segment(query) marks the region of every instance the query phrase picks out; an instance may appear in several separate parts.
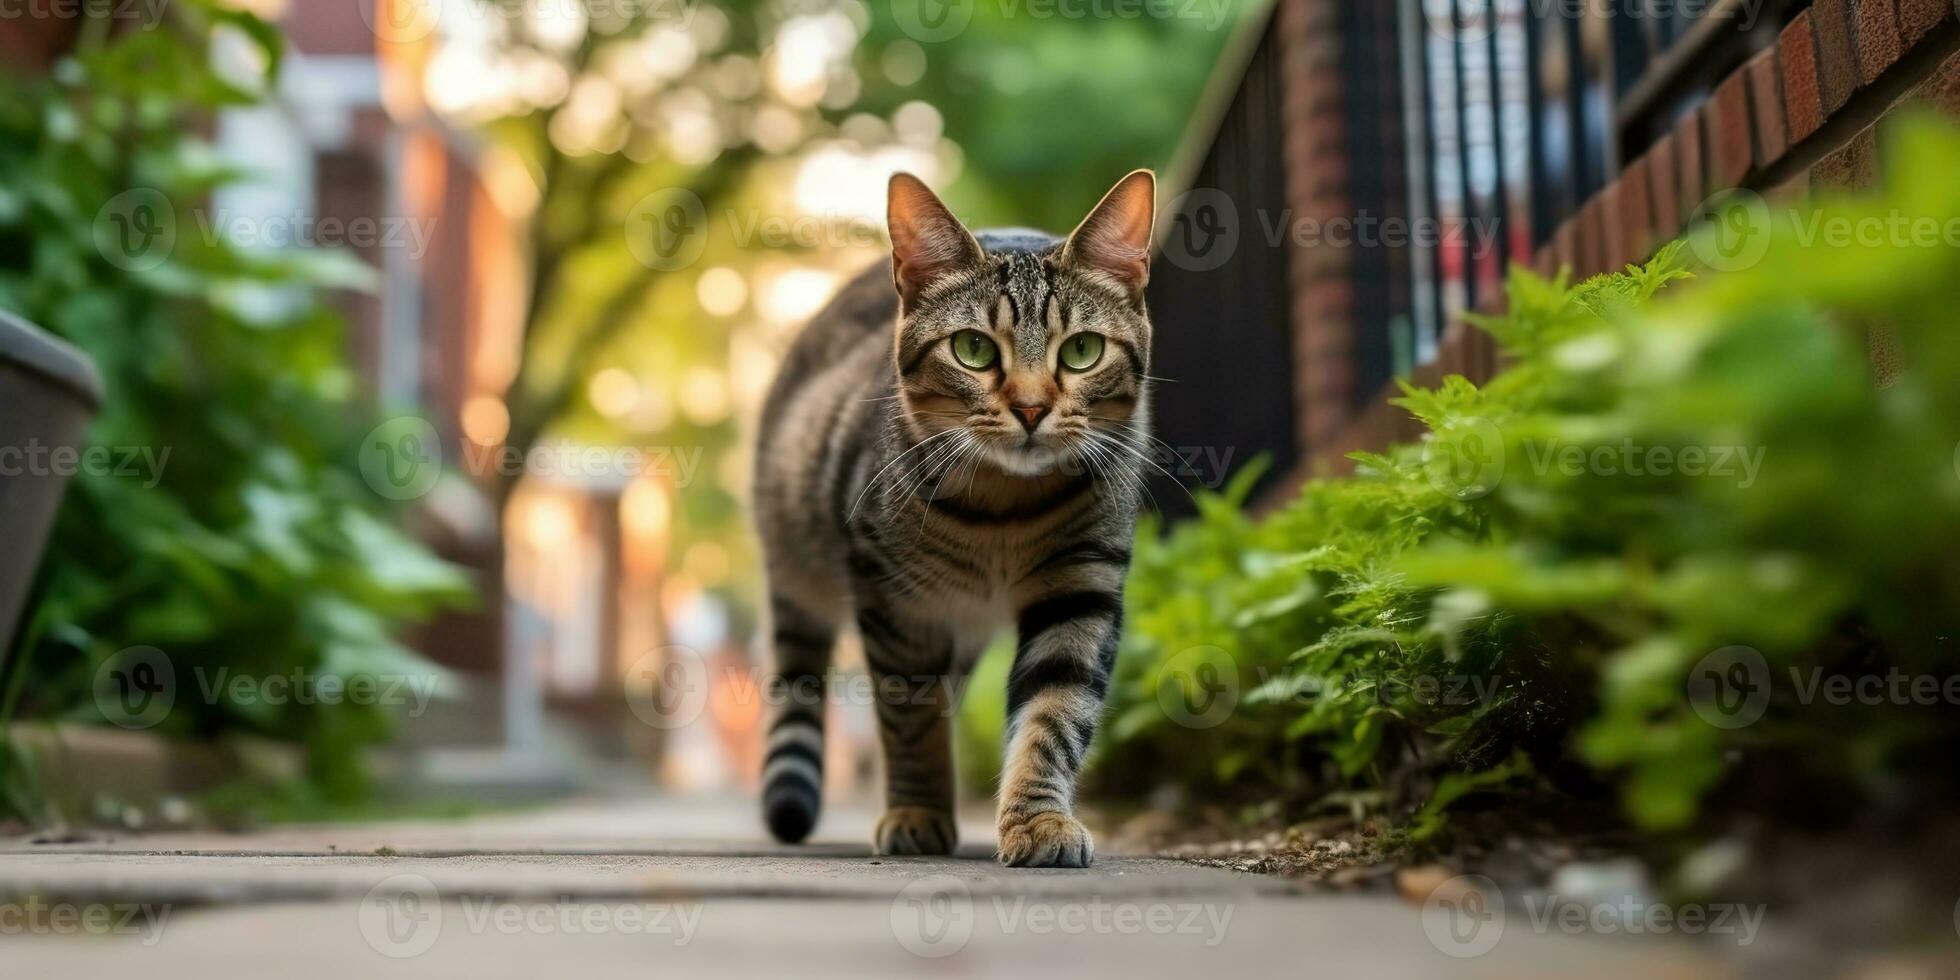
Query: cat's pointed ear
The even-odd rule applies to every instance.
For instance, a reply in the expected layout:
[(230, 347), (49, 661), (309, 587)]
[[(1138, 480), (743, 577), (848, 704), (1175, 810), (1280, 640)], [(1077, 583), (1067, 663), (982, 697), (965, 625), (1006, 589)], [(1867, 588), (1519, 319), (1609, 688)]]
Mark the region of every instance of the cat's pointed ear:
[(895, 284), (905, 305), (910, 306), (925, 289), (945, 276), (978, 265), (982, 254), (979, 244), (936, 195), (917, 177), (901, 172), (893, 175), (888, 186), (888, 224), (893, 247), (893, 269)]
[(1136, 170), (1115, 185), (1069, 238), (1063, 252), (1063, 263), (1073, 269), (1106, 276), (1134, 294), (1140, 295), (1148, 281), (1155, 199), (1155, 176), (1150, 170)]

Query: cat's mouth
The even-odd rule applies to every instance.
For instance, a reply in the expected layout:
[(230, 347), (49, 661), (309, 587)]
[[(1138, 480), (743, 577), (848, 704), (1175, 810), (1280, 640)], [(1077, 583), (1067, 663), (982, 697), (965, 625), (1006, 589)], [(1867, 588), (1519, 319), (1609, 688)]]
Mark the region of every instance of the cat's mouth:
[(988, 455), (1000, 469), (1011, 474), (1023, 476), (1047, 475), (1072, 463), (1077, 455), (1072, 439), (1048, 433), (1035, 432), (1031, 433), (1019, 433), (992, 441)]

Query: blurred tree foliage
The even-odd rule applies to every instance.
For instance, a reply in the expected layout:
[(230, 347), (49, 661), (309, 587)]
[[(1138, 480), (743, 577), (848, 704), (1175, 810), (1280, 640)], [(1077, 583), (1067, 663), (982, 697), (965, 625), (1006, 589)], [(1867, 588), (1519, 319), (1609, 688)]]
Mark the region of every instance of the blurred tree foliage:
[[(356, 468), (358, 440), (372, 425), (348, 367), (339, 317), (311, 298), (313, 287), (359, 285), (367, 270), (350, 258), (308, 250), (248, 254), (195, 230), (212, 191), (241, 180), (199, 135), (216, 111), (261, 102), (278, 67), (282, 45), (274, 29), (248, 14), (208, 0), (181, 0), (147, 29), (113, 30), (106, 19), (85, 20), (77, 46), (46, 78), (0, 80), (0, 304), (88, 351), (101, 370), (108, 395), (91, 435), (94, 445), (149, 449), (159, 464), (134, 475), (86, 472), (72, 480), (0, 698), (0, 731), (11, 717), (101, 722), (95, 699), (99, 668), (126, 647), (149, 646), (164, 651), (175, 703), (154, 730), (201, 737), (243, 731), (304, 743), (312, 790), (340, 800), (365, 788), (358, 752), (387, 733), (387, 708), (368, 705), (238, 702), (222, 686), (207, 698), (202, 685), (220, 669), (253, 677), (439, 676), (440, 670), (391, 638), (402, 625), (467, 598), (465, 579), (392, 527)], [(102, 235), (131, 193), (144, 195), (147, 219), (177, 232), (160, 262), (113, 263)], [(0, 809), (25, 810), (25, 801), (6, 795)], [(0, 766), (23, 761), (0, 753)]]
[[(1960, 225), (1960, 132), (1922, 119), (1886, 141), (1886, 194), (1751, 211), (1743, 197), (1697, 240), (1695, 253), (1732, 269), (1680, 287), (1687, 250), (1676, 244), (1648, 266), (1573, 286), (1514, 271), (1507, 315), (1481, 323), (1507, 351), (1510, 367), (1481, 388), (1457, 376), (1398, 401), (1430, 429), (1424, 441), (1357, 457), (1356, 477), (1312, 481), (1292, 503), (1258, 521), (1231, 495), (1204, 498), (1198, 519), (1142, 535), (1128, 592), (1129, 626), (1098, 775), (1108, 791), (1141, 792), (1166, 782), (1210, 799), (1239, 787), (1304, 805), (1340, 789), (1383, 800), (1405, 818), (1423, 801), (1513, 785), (1465, 774), (1534, 772), (1566, 790), (1614, 789), (1632, 819), (1657, 831), (1690, 826), (1713, 795), (1723, 808), (1818, 820), (1866, 802), (1911, 808), (1928, 798), (1951, 799), (1960, 705), (1925, 691), (1956, 675), (1954, 612), (1960, 599), (1960, 331), (1951, 297), (1960, 259), (1949, 238)], [(1874, 323), (1896, 327), (1905, 369), (1883, 386), (1873, 383), (1861, 331)], [(1719, 237), (1742, 227), (1770, 244), (1760, 263), (1728, 262)], [(1819, 682), (1881, 691), (1876, 700), (1818, 697)], [(1418, 829), (1439, 827), (1433, 808)]]

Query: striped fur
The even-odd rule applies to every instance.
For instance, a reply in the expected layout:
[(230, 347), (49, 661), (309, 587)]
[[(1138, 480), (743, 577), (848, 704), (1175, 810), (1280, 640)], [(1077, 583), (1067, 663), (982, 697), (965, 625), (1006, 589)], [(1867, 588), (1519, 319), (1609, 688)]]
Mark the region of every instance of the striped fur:
[[(857, 629), (871, 670), (885, 760), (887, 811), (875, 834), (880, 854), (945, 854), (955, 846), (951, 718), (962, 682), (993, 633), (1012, 623), (1020, 635), (1009, 684), (1009, 731), (998, 805), (1001, 861), (1011, 865), (1084, 866), (1094, 857), (1091, 839), (1073, 814), (1073, 789), (1101, 712), (1122, 622), (1122, 589), (1138, 507), (1147, 428), (1149, 321), (1141, 298), (1153, 184), (1141, 171), (1125, 180), (1066, 242), (1030, 231), (968, 235), (923, 186), (902, 176), (893, 183), (894, 261), (851, 282), (794, 343), (764, 408), (756, 468), (755, 507), (765, 556), (776, 672), (764, 794), (766, 821), (779, 840), (801, 841), (816, 823), (822, 776), (823, 681), (836, 633), (847, 625)], [(963, 365), (950, 350), (953, 334), (978, 329), (996, 342), (998, 360), (983, 371)], [(1083, 371), (1059, 363), (1058, 348), (1078, 331), (1102, 336), (1103, 356)]]

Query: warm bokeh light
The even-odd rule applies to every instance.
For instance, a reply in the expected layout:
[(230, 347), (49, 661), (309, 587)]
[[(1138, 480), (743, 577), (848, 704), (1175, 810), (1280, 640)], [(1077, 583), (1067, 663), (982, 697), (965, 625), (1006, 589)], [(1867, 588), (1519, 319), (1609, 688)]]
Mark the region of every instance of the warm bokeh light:
[(495, 396), (480, 395), (471, 398), (464, 404), (460, 419), (464, 435), (476, 444), (484, 446), (497, 446), (508, 436), (510, 424), (509, 412), (503, 401)]
[(715, 267), (704, 271), (697, 282), (697, 298), (705, 312), (717, 316), (730, 316), (740, 311), (747, 302), (748, 288), (747, 282), (739, 271), (728, 267)]
[(892, 115), (892, 126), (899, 139), (910, 145), (928, 148), (936, 147), (944, 132), (944, 120), (940, 112), (930, 104), (920, 101), (913, 101), (901, 105)]
[(522, 4), (527, 33), (544, 46), (560, 51), (570, 51), (585, 38), (588, 18), (582, 4), (557, 2), (545, 1)]
[(561, 495), (541, 493), (529, 499), (526, 506), (521, 509), (523, 531), (532, 545), (543, 552), (564, 546), (577, 529), (577, 518), (568, 502)]
[(643, 384), (636, 408), (622, 421), (633, 430), (641, 432), (659, 432), (673, 423), (675, 415), (673, 400), (663, 388)]
[(816, 149), (803, 159), (793, 183), (794, 204), (800, 212), (843, 220), (857, 220), (881, 226), (885, 213), (887, 187), (891, 174), (900, 171), (910, 172), (935, 185), (951, 179), (953, 169), (943, 165), (937, 152), (914, 146), (886, 146), (870, 152), (861, 152), (844, 143), (835, 143)]
[(594, 408), (607, 418), (617, 418), (629, 415), (638, 404), (641, 394), (641, 385), (633, 375), (621, 368), (612, 367), (603, 369), (593, 375), (587, 386), (587, 395)]
[(836, 65), (848, 55), (858, 40), (858, 29), (844, 13), (833, 11), (826, 13), (793, 17), (783, 23), (777, 34), (776, 44), (768, 57), (772, 90), (785, 101), (793, 105), (811, 107), (823, 100)]
[(705, 367), (689, 368), (683, 377), (680, 392), (680, 408), (690, 421), (702, 426), (718, 424), (727, 417), (729, 410), (729, 392), (726, 379), (720, 371)]
[(770, 152), (780, 153), (792, 148), (801, 140), (804, 130), (802, 117), (791, 109), (777, 105), (769, 105), (761, 108), (755, 113), (750, 129), (750, 135), (759, 147)]
[(731, 336), (729, 351), (729, 372), (737, 405), (744, 411), (752, 411), (760, 406), (775, 376), (778, 358), (776, 353), (756, 331), (745, 331)]
[(667, 534), (671, 518), (671, 506), (667, 488), (657, 479), (643, 476), (630, 483), (622, 494), (620, 501), (620, 516), (624, 528), (630, 536), (639, 539), (661, 539)]
[(799, 325), (817, 312), (837, 289), (839, 276), (827, 270), (805, 267), (777, 267), (758, 285), (757, 304), (763, 316), (778, 326)]

